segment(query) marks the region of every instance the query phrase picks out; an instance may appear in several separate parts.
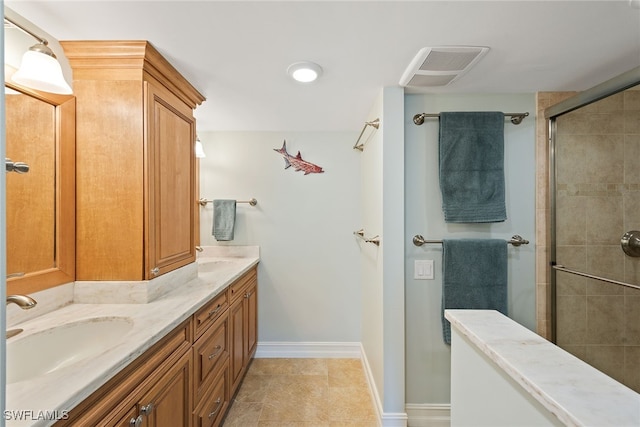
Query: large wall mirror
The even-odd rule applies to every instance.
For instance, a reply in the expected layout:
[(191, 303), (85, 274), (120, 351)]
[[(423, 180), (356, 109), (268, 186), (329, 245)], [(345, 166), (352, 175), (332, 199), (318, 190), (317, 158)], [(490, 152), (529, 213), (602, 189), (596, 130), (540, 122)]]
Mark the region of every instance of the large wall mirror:
[[(75, 98), (33, 91), (5, 82), (6, 130), (6, 202), (7, 294), (26, 294), (74, 281), (75, 277)], [(29, 172), (10, 171), (15, 163), (28, 164)]]

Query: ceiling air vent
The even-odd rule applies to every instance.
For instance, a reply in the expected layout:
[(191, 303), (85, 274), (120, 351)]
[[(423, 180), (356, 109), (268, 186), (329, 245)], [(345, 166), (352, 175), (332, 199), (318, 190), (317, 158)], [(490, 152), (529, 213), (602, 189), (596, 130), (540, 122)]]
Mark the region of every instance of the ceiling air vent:
[(427, 47), (420, 50), (403, 74), (400, 80), (399, 84), (404, 87), (420, 87), (443, 86), (447, 85), (455, 81), (472, 67), (489, 51), (489, 47), (463, 46), (443, 46), (441, 47)]

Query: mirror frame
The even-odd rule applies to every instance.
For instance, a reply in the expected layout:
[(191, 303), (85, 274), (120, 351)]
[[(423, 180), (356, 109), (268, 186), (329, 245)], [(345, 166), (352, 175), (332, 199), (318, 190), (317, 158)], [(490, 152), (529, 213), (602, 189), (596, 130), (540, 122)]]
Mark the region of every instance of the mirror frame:
[(27, 294), (43, 290), (67, 283), (75, 281), (75, 190), (76, 100), (74, 95), (60, 95), (36, 91), (11, 82), (6, 79), (5, 86), (47, 103), (55, 107), (55, 134), (56, 142), (55, 146), (56, 172), (56, 193), (55, 246), (56, 260), (55, 267), (33, 272), (28, 272), (23, 276), (6, 280), (6, 294)]

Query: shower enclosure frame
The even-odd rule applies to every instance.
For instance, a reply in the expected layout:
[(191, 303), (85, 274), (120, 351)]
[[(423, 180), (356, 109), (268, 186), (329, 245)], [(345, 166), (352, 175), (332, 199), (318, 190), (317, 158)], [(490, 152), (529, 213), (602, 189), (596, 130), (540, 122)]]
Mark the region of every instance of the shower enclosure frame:
[(550, 274), (550, 319), (551, 323), (550, 334), (550, 341), (556, 343), (557, 314), (556, 309), (556, 278), (557, 272), (554, 268), (556, 264), (556, 177), (557, 173), (556, 154), (556, 136), (557, 128), (556, 119), (565, 114), (640, 84), (640, 67), (636, 67), (622, 74), (585, 91), (579, 93), (561, 102), (550, 107), (545, 110), (545, 118), (548, 123), (549, 167), (549, 205), (550, 209), (549, 228), (549, 256), (550, 263), (548, 267)]

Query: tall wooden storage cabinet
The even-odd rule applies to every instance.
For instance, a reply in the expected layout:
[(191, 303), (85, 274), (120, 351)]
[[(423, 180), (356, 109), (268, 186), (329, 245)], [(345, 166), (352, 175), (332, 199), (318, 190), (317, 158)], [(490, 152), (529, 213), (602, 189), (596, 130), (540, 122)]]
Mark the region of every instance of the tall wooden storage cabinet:
[(150, 279), (195, 261), (198, 229), (197, 188), (197, 166), (194, 152), (195, 130), (194, 108), (204, 101), (204, 97), (147, 41), (69, 41), (61, 43), (73, 70), (74, 92), (77, 101), (76, 190), (76, 280), (140, 281)]

